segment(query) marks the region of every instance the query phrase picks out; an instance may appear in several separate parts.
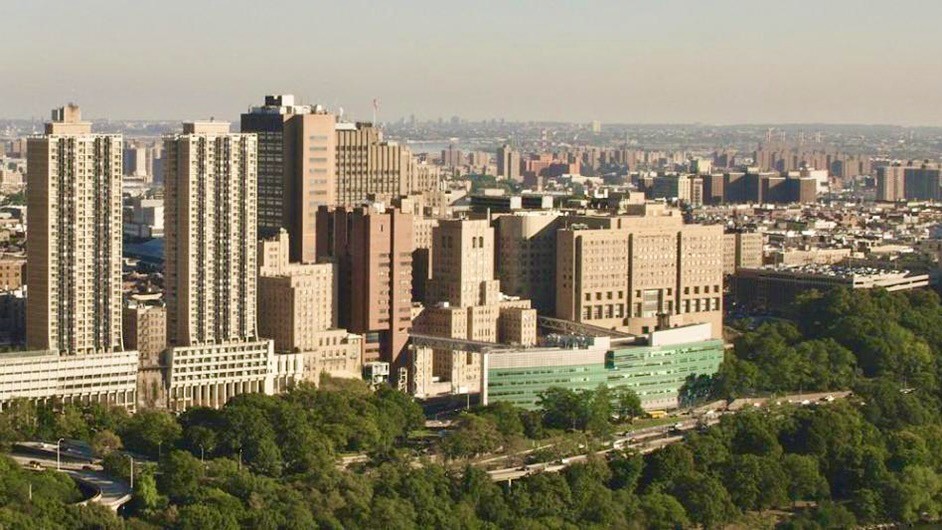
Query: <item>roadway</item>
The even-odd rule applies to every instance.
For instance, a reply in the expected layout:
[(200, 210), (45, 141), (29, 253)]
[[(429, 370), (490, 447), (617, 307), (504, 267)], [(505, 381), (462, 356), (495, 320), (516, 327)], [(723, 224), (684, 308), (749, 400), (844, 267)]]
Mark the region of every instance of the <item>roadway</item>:
[[(123, 505), (131, 500), (131, 490), (126, 482), (111, 477), (102, 471), (101, 466), (96, 464), (71, 462), (62, 460), (61, 471), (96, 491), (96, 494), (80, 503), (95, 502), (116, 511)], [(54, 450), (52, 455), (45, 456), (16, 454), (8, 454), (8, 456), (24, 467), (31, 467), (34, 462), (39, 464), (43, 469), (56, 470), (57, 466)]]
[[(608, 448), (590, 453), (571, 456), (551, 462), (534, 463), (520, 467), (512, 467), (487, 471), (493, 481), (513, 481), (533, 474), (545, 472), (558, 472), (573, 464), (586, 461), (590, 455), (605, 455), (615, 450), (632, 449), (641, 454), (647, 454), (667, 446), (684, 440), (684, 434), (701, 426), (707, 427), (716, 425), (724, 414), (733, 414), (751, 408), (761, 408), (769, 404), (769, 398), (736, 400), (723, 410), (713, 410), (705, 411), (697, 417), (688, 417), (673, 424), (656, 426), (630, 431), (622, 433), (606, 444)], [(832, 392), (828, 393), (787, 395), (772, 400), (777, 404), (792, 403), (800, 406), (825, 405), (837, 400), (847, 398), (851, 392)], [(519, 455), (507, 455), (502, 457), (495, 457), (482, 462), (490, 462)], [(532, 449), (519, 454), (531, 453)]]

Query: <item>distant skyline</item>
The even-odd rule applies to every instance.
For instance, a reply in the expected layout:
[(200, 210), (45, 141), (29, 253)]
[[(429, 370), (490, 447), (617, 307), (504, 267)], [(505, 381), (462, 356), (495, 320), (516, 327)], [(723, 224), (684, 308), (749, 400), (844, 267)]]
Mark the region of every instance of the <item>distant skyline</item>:
[(465, 3), (421, 0), (377, 3), (360, 0), (340, 2), (300, 1), (275, 2), (166, 0), (156, 4), (107, 0), (58, 1), (10, 0), (4, 1), (4, 46), (0, 55), (0, 118), (47, 118), (49, 109), (72, 100), (81, 105), (87, 118), (138, 119), (235, 119), (251, 105), (259, 105), (265, 93), (290, 93), (360, 120), (372, 119), (371, 99), (380, 99), (379, 120), (388, 121), (412, 114), (422, 120), (456, 115), (471, 120), (502, 118), (512, 121), (744, 124), (767, 123), (817, 123), (942, 125), (942, 72), (937, 67), (942, 50), (936, 23), (942, 16), (942, 2), (841, 0), (741, 1), (726, 0), (492, 1)]

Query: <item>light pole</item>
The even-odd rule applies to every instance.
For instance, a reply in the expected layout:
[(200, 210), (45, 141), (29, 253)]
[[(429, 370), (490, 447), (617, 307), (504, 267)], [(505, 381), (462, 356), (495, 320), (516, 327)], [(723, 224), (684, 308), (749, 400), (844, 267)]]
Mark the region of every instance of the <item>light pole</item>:
[(134, 462), (133, 458), (130, 454), (126, 456), (128, 456), (130, 463), (130, 488), (133, 492), (134, 486)]
[(201, 464), (205, 463), (204, 462), (204, 448), (203, 444), (199, 444), (199, 445), (201, 452)]
[(162, 441), (158, 441), (157, 446), (158, 444), (158, 461), (162, 460), (161, 459), (161, 451)]
[(242, 448), (239, 448), (239, 455), (238, 464), (238, 468), (241, 472), (242, 460), (242, 456), (243, 452)]
[(61, 471), (61, 463), (60, 450), (61, 442), (64, 441), (64, 438), (59, 438), (57, 441), (56, 447), (57, 465), (57, 471)]

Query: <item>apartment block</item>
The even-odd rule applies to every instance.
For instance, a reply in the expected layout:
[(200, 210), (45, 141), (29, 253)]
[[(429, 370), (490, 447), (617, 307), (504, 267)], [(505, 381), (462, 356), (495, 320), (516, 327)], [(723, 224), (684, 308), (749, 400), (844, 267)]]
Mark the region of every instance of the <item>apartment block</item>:
[[(122, 284), (121, 279), (122, 257), (121, 214), (122, 186), (122, 136), (91, 133), (91, 123), (82, 121), (79, 108), (73, 104), (54, 110), (43, 135), (28, 139), (29, 185), (26, 202), (30, 213), (28, 237), (26, 279), (29, 295), (26, 299), (25, 336), (28, 350), (0, 354), (0, 407), (14, 397), (46, 402), (96, 402), (134, 409), (137, 371), (137, 352), (124, 349), (121, 325)], [(2, 311), (12, 327), (10, 340), (18, 340), (16, 328), (22, 329), (22, 290), (14, 290), (4, 297)], [(23, 268), (13, 262), (5, 274), (7, 283), (15, 283)]]
[(726, 276), (733, 274), (740, 268), (753, 268), (763, 266), (763, 254), (764, 238), (761, 233), (753, 232), (724, 233), (723, 271)]
[(23, 286), (27, 260), (20, 255), (7, 255), (0, 258), (0, 291), (10, 291), (19, 289)]
[(876, 198), (878, 201), (891, 202), (897, 202), (905, 199), (904, 177), (905, 167), (897, 165), (878, 167), (876, 178)]
[(30, 349), (55, 351), (66, 354), (119, 352), (123, 350), (121, 331), (122, 285), (122, 141), (121, 135), (91, 134), (91, 123), (82, 121), (78, 107), (66, 106), (53, 112), (53, 121), (47, 124), (45, 136), (29, 138), (28, 147), (29, 187), (27, 197), (29, 216), (29, 241), (27, 247), (27, 282), (29, 290), (27, 305), (27, 344)]
[(510, 146), (506, 144), (497, 149), (497, 176), (503, 177), (510, 180), (518, 182), (522, 182), (520, 153)]
[(169, 400), (170, 407), (177, 410), (196, 405), (221, 406), (228, 398), (243, 392), (273, 392), (287, 387), (293, 378), (300, 377), (302, 360), (297, 356), (276, 356), (271, 340), (260, 339), (257, 328), (257, 258), (256, 161), (257, 143), (255, 134), (230, 134), (228, 122), (185, 122), (182, 133), (165, 137), (165, 274), (168, 340), (171, 346), (167, 356)]

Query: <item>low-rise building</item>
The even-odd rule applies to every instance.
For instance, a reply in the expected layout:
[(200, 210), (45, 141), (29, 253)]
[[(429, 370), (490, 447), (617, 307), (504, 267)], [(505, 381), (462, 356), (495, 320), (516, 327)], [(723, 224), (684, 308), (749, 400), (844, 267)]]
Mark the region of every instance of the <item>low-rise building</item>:
[(482, 390), (482, 404), (504, 401), (529, 410), (537, 408), (541, 394), (551, 387), (560, 387), (571, 390), (593, 390), (603, 384), (611, 388), (626, 387), (638, 395), (645, 410), (679, 407), (680, 391), (688, 378), (716, 373), (724, 357), (724, 342), (711, 338), (712, 331), (708, 323), (653, 332), (640, 337), (579, 337), (579, 341), (567, 340), (562, 347), (522, 349), (507, 349), (483, 353), (484, 363)]
[(163, 408), (167, 407), (166, 392), (166, 364), (163, 357), (167, 346), (166, 310), (159, 299), (154, 301), (134, 300), (123, 309), (123, 336), (126, 349), (138, 351), (140, 356), (138, 379), (137, 404), (139, 408)]
[(741, 269), (731, 278), (731, 290), (737, 303), (747, 307), (770, 309), (780, 308), (790, 303), (801, 293), (813, 290), (824, 291), (841, 287), (852, 289), (863, 289), (882, 288), (892, 292), (927, 287), (930, 280), (928, 274), (914, 274), (904, 270), (900, 271), (884, 270), (868, 267), (856, 267), (832, 265), (807, 265), (798, 267), (788, 267), (770, 266), (752, 269)]
[(99, 403), (124, 407), (134, 411), (136, 403), (138, 356), (137, 351), (127, 351), (73, 355), (61, 355), (55, 351), (19, 351), (0, 354), (0, 410), (12, 400), (22, 398), (36, 402), (83, 403)]
[(26, 263), (25, 257), (14, 255), (0, 256), (0, 291), (9, 291), (19, 289), (23, 286), (24, 282)]

